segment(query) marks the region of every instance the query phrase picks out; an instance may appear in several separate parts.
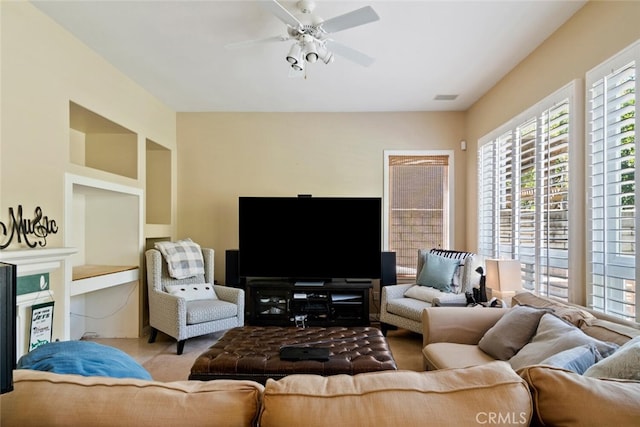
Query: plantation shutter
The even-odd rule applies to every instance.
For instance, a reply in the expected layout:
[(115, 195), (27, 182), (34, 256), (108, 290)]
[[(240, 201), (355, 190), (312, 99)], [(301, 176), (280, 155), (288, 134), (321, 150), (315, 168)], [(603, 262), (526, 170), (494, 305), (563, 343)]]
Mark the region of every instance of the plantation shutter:
[(448, 245), (449, 214), (448, 210), (449, 200), (449, 155), (391, 155), (388, 159), (389, 188), (388, 235), (388, 250), (396, 252), (396, 264), (399, 275), (415, 275), (417, 251), (424, 248), (444, 247)]
[(479, 147), (478, 159), (479, 163), (478, 172), (478, 189), (480, 196), (478, 202), (479, 219), (478, 222), (479, 238), (478, 242), (478, 253), (487, 257), (494, 258), (494, 249), (498, 240), (498, 222), (494, 212), (495, 201), (498, 199), (497, 190), (498, 192), (496, 175), (497, 171), (495, 153), (495, 146), (492, 142)]
[(635, 230), (637, 226), (635, 172), (635, 128), (637, 121), (635, 110), (637, 79), (636, 61), (632, 60), (606, 73), (596, 72), (589, 75), (590, 91), (590, 130), (588, 150), (589, 187), (588, 208), (588, 304), (592, 308), (637, 322), (636, 301), (636, 243)]
[(537, 179), (536, 150), (537, 122), (535, 116), (520, 124), (515, 130), (516, 146), (516, 165), (517, 179), (514, 180), (516, 185), (515, 191), (514, 232), (514, 256), (522, 263), (525, 281), (525, 286), (530, 289), (534, 289), (536, 270), (536, 235), (538, 223), (536, 197), (539, 191)]
[(568, 299), (569, 255), (569, 128), (570, 105), (568, 99), (541, 113), (540, 120), (540, 203), (539, 256), (540, 274), (538, 281), (538, 290), (547, 295)]
[(494, 136), (480, 141), (478, 156), (479, 253), (488, 257), (520, 260), (524, 288), (568, 300), (569, 258), (569, 182), (570, 113), (571, 94), (575, 84), (570, 84), (541, 102), (496, 131)]
[(501, 258), (510, 259), (515, 257), (514, 253), (513, 242), (515, 238), (514, 219), (514, 154), (513, 133), (510, 131), (500, 136), (497, 141), (498, 163), (498, 178), (497, 183), (499, 194), (497, 208), (499, 209), (498, 214), (499, 223), (498, 227), (499, 233), (499, 239), (495, 256), (497, 258)]

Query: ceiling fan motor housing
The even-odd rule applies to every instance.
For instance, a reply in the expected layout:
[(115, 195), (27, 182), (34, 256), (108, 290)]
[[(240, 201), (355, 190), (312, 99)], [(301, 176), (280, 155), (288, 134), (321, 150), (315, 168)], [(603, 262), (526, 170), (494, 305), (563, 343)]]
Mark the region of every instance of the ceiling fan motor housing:
[(356, 50), (340, 44), (331, 38), (329, 38), (331, 34), (379, 20), (379, 17), (371, 7), (367, 6), (336, 16), (325, 21), (313, 13), (316, 3), (312, 0), (300, 0), (295, 4), (299, 12), (294, 15), (277, 0), (258, 2), (276, 17), (286, 24), (288, 37), (277, 36), (264, 39), (246, 42), (236, 43), (237, 46), (244, 46), (254, 43), (294, 40), (286, 59), (294, 70), (299, 71), (304, 70), (304, 62), (314, 63), (321, 59), (326, 65), (334, 61), (334, 51), (339, 55), (363, 66), (370, 66), (374, 59)]

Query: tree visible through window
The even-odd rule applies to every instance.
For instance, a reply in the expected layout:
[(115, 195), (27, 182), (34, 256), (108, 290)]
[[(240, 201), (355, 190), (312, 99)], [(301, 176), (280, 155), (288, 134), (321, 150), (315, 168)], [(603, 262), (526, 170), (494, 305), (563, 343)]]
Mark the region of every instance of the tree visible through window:
[(397, 272), (399, 276), (416, 276), (417, 251), (421, 249), (438, 248), (449, 248), (450, 235), (449, 230), (450, 156), (450, 152), (435, 153), (407, 152), (398, 151), (394, 152), (385, 152), (385, 249), (396, 253)]

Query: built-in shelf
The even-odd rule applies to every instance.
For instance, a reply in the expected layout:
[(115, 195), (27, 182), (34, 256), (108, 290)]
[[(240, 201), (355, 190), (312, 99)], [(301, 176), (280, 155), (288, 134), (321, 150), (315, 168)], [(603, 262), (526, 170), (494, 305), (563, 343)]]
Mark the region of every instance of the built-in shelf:
[(143, 191), (137, 188), (77, 175), (66, 174), (66, 189), (67, 213), (65, 221), (67, 243), (78, 248), (78, 253), (70, 257), (71, 265), (69, 269), (66, 293), (68, 311), (66, 315), (70, 339), (78, 339), (88, 333), (104, 337), (120, 338), (140, 336), (140, 292), (139, 275), (143, 246)]
[(145, 193), (146, 205), (146, 224), (171, 224), (172, 192), (171, 184), (172, 180), (172, 155), (171, 150), (153, 141), (146, 139), (146, 189)]
[(70, 149), (70, 161), (75, 164), (112, 173), (134, 179), (138, 179), (138, 135), (130, 130), (71, 101), (69, 105)]
[(70, 296), (76, 296), (132, 282), (138, 280), (139, 274), (139, 270), (138, 266), (121, 266), (99, 265), (83, 265), (73, 267), (72, 282), (70, 289)]

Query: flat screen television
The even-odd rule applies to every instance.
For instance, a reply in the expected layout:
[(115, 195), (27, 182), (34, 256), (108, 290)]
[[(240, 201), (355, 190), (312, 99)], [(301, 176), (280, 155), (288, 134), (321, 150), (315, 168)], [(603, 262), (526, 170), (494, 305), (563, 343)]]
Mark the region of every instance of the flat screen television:
[(245, 278), (281, 278), (303, 281), (325, 281), (337, 279), (374, 279), (380, 277), (381, 265), (382, 206), (380, 198), (326, 197), (239, 197), (239, 275)]
[(0, 393), (5, 393), (13, 390), (13, 371), (16, 366), (16, 358), (17, 354), (16, 349), (16, 282), (17, 278), (16, 273), (16, 266), (11, 264), (0, 263)]

